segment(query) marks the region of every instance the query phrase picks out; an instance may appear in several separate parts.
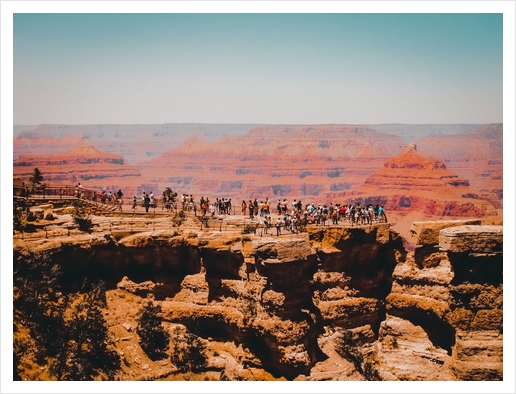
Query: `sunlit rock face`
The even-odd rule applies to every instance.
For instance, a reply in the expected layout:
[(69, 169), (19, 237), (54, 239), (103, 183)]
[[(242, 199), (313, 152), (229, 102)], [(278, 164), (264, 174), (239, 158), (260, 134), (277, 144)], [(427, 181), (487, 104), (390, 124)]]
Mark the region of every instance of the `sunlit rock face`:
[(106, 190), (115, 191), (119, 189), (128, 194), (135, 191), (141, 184), (146, 182), (142, 177), (137, 167), (126, 164), (122, 156), (115, 154), (103, 152), (88, 144), (73, 149), (50, 155), (27, 154), (19, 156), (14, 162), (13, 173), (21, 178), (28, 180), (37, 167), (43, 175), (45, 183), (50, 186), (66, 185), (72, 186), (80, 182), (83, 186), (97, 191)]
[[(57, 281), (65, 295), (79, 292), (86, 281), (103, 281), (106, 285), (108, 298), (125, 299), (123, 306), (107, 304), (105, 316), (119, 316), (123, 310), (126, 321), (137, 317), (127, 315), (128, 302), (134, 310), (149, 297), (162, 306), (164, 323), (179, 326), (199, 336), (219, 353), (233, 344), (245, 352), (245, 357), (233, 355), (224, 362), (216, 357), (210, 365), (224, 375), (246, 380), (257, 376), (301, 380), (499, 380), (503, 377), (503, 231), (501, 226), (486, 226), (470, 220), (418, 223), (413, 228), (415, 250), (405, 251), (403, 238), (385, 223), (356, 227), (328, 226), (308, 226), (307, 232), (285, 236), (245, 234), (239, 231), (164, 229), (129, 234), (117, 240), (104, 225), (88, 234), (65, 235), (30, 241), (15, 239), (13, 252), (15, 281), (43, 261), (50, 261), (62, 272)], [(118, 373), (123, 381), (138, 367), (132, 364)], [(128, 322), (110, 318), (110, 331)], [(161, 378), (156, 367), (156, 375), (149, 374), (149, 380)], [(124, 341), (114, 342), (122, 349)], [(136, 350), (138, 342), (130, 344)]]
[[(417, 223), (413, 231), (420, 247), (408, 254), (405, 262), (396, 266), (393, 275), (394, 280), (391, 292), (386, 299), (387, 316), (380, 329), (378, 355), (381, 361), (396, 363), (396, 359), (402, 355), (408, 361), (409, 369), (380, 367), (381, 374), (387, 379), (404, 379), (409, 376), (425, 376), (431, 380), (503, 380), (503, 285), (502, 226), (464, 225), (454, 222)], [(440, 234), (435, 237), (436, 229)]]
[(352, 191), (333, 194), (335, 201), (351, 200), (366, 205), (370, 203), (374, 205), (383, 205), (386, 210), (402, 212), (419, 211), (429, 216), (478, 217), (497, 214), (496, 208), (501, 208), (501, 201), (495, 193), (482, 193), (470, 186), (469, 181), (460, 177), (448, 169), (446, 164), (441, 160), (423, 155), (418, 150), (418, 145), (412, 143), (404, 152), (387, 160), (382, 167), (371, 174), (362, 185)]
[(499, 199), (503, 199), (503, 124), (488, 124), (479, 126), (465, 133), (437, 136), (430, 136), (420, 139), (417, 143), (419, 153), (437, 158), (445, 162), (448, 169), (459, 175), (462, 179), (468, 179), (471, 185), (480, 193), (495, 193)]
[(370, 173), (381, 166), (386, 159), (401, 152), (404, 145), (402, 140), (398, 137), (373, 131), (370, 127), (361, 125), (327, 125), (295, 126), (264, 126), (255, 128), (245, 135), (225, 137), (211, 143), (200, 137), (193, 137), (177, 148), (165, 153), (158, 158), (138, 165), (145, 177), (153, 177), (161, 184), (169, 183), (180, 191), (200, 196), (230, 197), (238, 199), (261, 198), (277, 199), (286, 196), (313, 202), (325, 200), (327, 192), (349, 190), (354, 185), (361, 184)]

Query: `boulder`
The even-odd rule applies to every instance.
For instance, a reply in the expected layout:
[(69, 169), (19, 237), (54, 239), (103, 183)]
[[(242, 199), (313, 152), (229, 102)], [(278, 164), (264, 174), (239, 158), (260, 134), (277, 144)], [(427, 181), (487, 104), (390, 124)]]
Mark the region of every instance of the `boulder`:
[(439, 233), (441, 229), (452, 227), (467, 225), (480, 225), (482, 221), (473, 219), (471, 220), (458, 220), (436, 221), (414, 222), (411, 228), (411, 232), (415, 243), (421, 245), (435, 245), (439, 244)]
[(490, 253), (501, 253), (503, 250), (503, 226), (479, 226), (465, 225), (441, 230), (439, 234), (439, 244), (440, 250), (450, 252)]

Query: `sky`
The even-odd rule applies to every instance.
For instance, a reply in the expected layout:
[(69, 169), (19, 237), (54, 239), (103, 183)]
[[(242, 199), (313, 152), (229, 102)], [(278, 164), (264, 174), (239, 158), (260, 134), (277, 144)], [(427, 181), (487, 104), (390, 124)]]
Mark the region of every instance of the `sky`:
[(169, 14), (15, 13), (13, 20), (13, 105), (14, 125), (29, 125), (47, 123), (82, 124), (233, 123), (280, 123), (296, 124), (329, 123), (495, 123), (503, 121), (503, 13), (417, 14), (275, 13)]

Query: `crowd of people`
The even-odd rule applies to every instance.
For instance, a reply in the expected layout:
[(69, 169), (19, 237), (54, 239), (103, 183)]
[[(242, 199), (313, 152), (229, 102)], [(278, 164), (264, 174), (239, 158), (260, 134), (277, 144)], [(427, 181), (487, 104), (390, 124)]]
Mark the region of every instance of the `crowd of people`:
[[(304, 204), (296, 199), (290, 202), (285, 198), (277, 200), (274, 205), (268, 198), (261, 200), (255, 199), (242, 200), (240, 214), (256, 220), (263, 225), (266, 235), (271, 227), (275, 227), (277, 235), (281, 235), (282, 229), (296, 234), (300, 228), (309, 224), (321, 225), (334, 224), (365, 225), (375, 223), (387, 222), (384, 206), (369, 204), (363, 207), (360, 203), (350, 204), (331, 204), (327, 205), (310, 203)], [(213, 202), (207, 197), (201, 196), (198, 207), (192, 194), (181, 194), (181, 206), (183, 210), (192, 212), (196, 215), (199, 208), (201, 217), (215, 217), (215, 215), (233, 215), (237, 213), (230, 198), (216, 198)], [(123, 194), (119, 188), (119, 192), (102, 191), (98, 196), (94, 191), (92, 200), (104, 203), (115, 204), (122, 210), (122, 200)], [(141, 205), (147, 213), (151, 207), (156, 208), (157, 202), (153, 192), (147, 193), (143, 191), (141, 197)], [(176, 207), (176, 201), (167, 201), (164, 197), (162, 209), (170, 210), (172, 206)], [(76, 188), (76, 196), (83, 196), (82, 186), (78, 184)], [(132, 197), (132, 210), (135, 211), (137, 207), (137, 196)], [(274, 212), (277, 216), (276, 220), (271, 219)]]
[(274, 225), (276, 228), (276, 234), (281, 236), (281, 229), (295, 233), (299, 232), (299, 228), (308, 224), (325, 225), (330, 222), (335, 225), (347, 223), (353, 226), (358, 225), (387, 222), (387, 217), (383, 206), (369, 204), (366, 206), (362, 206), (358, 203), (345, 205), (331, 203), (328, 205), (317, 205), (312, 203), (303, 205), (301, 201), (294, 200), (290, 205), (287, 199), (277, 200), (276, 212), (278, 217), (273, 225), (270, 213), (270, 202), (267, 200), (258, 202), (256, 198), (254, 201), (242, 202), (242, 216), (249, 212), (249, 218), (252, 219), (258, 216), (263, 217), (264, 232), (267, 234), (270, 227)]
[[(299, 219), (303, 216), (307, 218), (311, 218), (315, 224), (326, 224), (330, 219), (334, 225), (343, 220), (347, 220), (351, 225), (366, 224), (370, 224), (374, 221), (381, 222), (386, 222), (387, 220), (383, 206), (368, 204), (366, 208), (358, 203), (345, 205), (331, 203), (328, 205), (318, 205), (311, 203), (303, 205), (301, 201), (294, 200), (290, 205), (288, 199), (277, 200), (276, 211), (277, 215), (287, 219), (296, 217)], [(263, 202), (256, 199), (242, 202), (241, 209), (241, 214), (245, 216), (248, 214), (250, 219), (257, 217), (263, 217), (270, 218), (271, 212), (271, 203), (267, 197)]]
[[(100, 202), (103, 204), (113, 205), (122, 212), (122, 202), (123, 194), (120, 188), (117, 192), (106, 191), (102, 190), (100, 194), (98, 194), (94, 191), (92, 195), (92, 201), (96, 202)], [(84, 193), (81, 184), (79, 183), (76, 190), (78, 190), (77, 194), (79, 198), (84, 198)]]

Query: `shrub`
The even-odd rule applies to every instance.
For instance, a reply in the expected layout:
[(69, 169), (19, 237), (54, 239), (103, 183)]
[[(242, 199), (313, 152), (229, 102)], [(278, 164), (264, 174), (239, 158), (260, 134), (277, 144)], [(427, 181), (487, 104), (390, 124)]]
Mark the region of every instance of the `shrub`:
[(75, 224), (77, 224), (78, 228), (82, 231), (91, 231), (92, 223), (91, 217), (87, 214), (84, 208), (83, 204), (83, 200), (77, 199), (74, 203), (74, 207), (73, 220)]
[(175, 364), (178, 369), (182, 371), (198, 371), (204, 369), (206, 366), (206, 350), (204, 344), (200, 338), (190, 333), (180, 334), (176, 330), (176, 334), (174, 337), (174, 350), (171, 357), (172, 364)]
[(163, 319), (161, 314), (162, 310), (160, 305), (154, 305), (152, 301), (148, 301), (141, 309), (136, 331), (140, 338), (140, 344), (142, 348), (152, 360), (163, 359), (169, 347), (169, 334), (164, 329), (162, 325)]
[(377, 368), (377, 361), (374, 354), (368, 357), (364, 357), (360, 348), (366, 340), (360, 332), (356, 337), (351, 330), (345, 330), (337, 340), (335, 347), (336, 352), (341, 356), (354, 364), (355, 368), (369, 381), (378, 381), (382, 380)]
[(256, 232), (256, 225), (252, 224), (246, 224), (243, 229), (242, 232), (242, 234), (255, 234)]
[(186, 220), (186, 215), (183, 209), (182, 211), (177, 212), (175, 216), (172, 218), (172, 222), (174, 226), (178, 227), (182, 225)]

